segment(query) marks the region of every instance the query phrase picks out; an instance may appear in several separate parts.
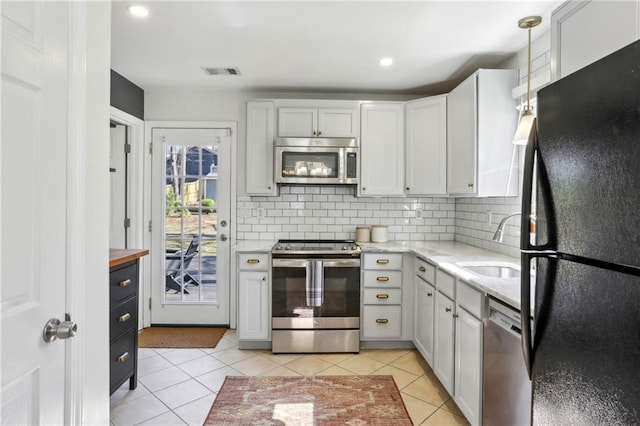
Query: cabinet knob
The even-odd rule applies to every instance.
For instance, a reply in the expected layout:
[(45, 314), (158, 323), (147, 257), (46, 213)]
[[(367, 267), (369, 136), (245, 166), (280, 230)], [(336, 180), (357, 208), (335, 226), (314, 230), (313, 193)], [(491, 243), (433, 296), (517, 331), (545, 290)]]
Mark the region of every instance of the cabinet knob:
[(473, 183), (468, 183), (468, 187), (471, 188), (474, 186)]
[(366, 187), (362, 187), (362, 191), (366, 191)]
[(262, 281), (266, 281), (266, 277), (264, 275), (262, 278)]
[(445, 308), (445, 312), (451, 312), (451, 308), (450, 307), (446, 307), (448, 308)]
[(381, 324), (386, 324), (390, 321), (387, 319), (376, 319), (376, 323)]
[(267, 186), (267, 189), (270, 190), (271, 190), (271, 186)]
[(405, 189), (406, 191), (410, 191), (410, 187), (406, 187)]
[(316, 136), (314, 135), (316, 135), (316, 131), (312, 131), (312, 135)]
[(424, 266), (420, 266), (419, 269), (420, 272), (426, 272), (426, 268)]
[(427, 295), (427, 297), (432, 297), (432, 292), (428, 292)]
[(457, 313), (455, 314), (453, 314), (453, 318), (458, 318), (459, 316)]
[(321, 131), (318, 131), (317, 134), (320, 135), (322, 134)]

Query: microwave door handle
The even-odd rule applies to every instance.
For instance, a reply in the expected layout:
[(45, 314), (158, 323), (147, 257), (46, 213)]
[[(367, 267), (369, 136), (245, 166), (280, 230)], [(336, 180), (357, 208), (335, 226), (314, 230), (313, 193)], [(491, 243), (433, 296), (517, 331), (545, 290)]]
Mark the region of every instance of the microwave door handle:
[(339, 149), (338, 162), (338, 178), (339, 182), (345, 182), (346, 178), (345, 161), (346, 163), (345, 156), (345, 150), (343, 149)]

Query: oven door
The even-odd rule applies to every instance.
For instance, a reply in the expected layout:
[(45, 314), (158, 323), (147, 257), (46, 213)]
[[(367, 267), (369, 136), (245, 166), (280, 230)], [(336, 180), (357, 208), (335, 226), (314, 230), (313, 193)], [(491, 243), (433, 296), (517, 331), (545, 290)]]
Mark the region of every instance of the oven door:
[(283, 259), (277, 258), (273, 260), (272, 277), (272, 312), (274, 329), (337, 328), (359, 328), (360, 302), (360, 259)]
[(277, 146), (275, 149), (275, 179), (277, 183), (312, 184), (337, 184), (344, 183), (344, 149), (333, 147), (285, 147)]

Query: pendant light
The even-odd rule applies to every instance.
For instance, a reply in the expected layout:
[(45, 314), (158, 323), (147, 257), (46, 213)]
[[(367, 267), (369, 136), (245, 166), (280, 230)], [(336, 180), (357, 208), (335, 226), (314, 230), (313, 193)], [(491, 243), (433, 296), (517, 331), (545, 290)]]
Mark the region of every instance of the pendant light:
[(527, 100), (526, 107), (523, 109), (513, 141), (513, 144), (520, 145), (526, 145), (534, 123), (534, 115), (530, 103), (530, 91), (531, 69), (531, 28), (538, 26), (542, 21), (542, 16), (529, 16), (518, 20), (518, 26), (519, 28), (528, 30), (528, 57), (527, 61), (528, 65), (527, 82)]

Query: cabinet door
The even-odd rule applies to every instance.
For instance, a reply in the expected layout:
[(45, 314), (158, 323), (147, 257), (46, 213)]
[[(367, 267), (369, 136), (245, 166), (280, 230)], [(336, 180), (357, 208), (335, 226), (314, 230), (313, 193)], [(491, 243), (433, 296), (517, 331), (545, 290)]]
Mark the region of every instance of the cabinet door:
[(465, 310), (461, 308), (457, 310), (457, 316), (455, 347), (455, 384), (454, 399), (460, 409), (472, 425), (480, 425), (482, 417), (481, 413), (482, 397), (482, 359), (483, 323)]
[(640, 0), (631, 1), (614, 1), (606, 2), (596, 1), (566, 2), (552, 13), (551, 24), (552, 79), (557, 80), (606, 56), (638, 39), (640, 35)]
[(430, 366), (433, 366), (433, 348), (434, 326), (434, 302), (435, 288), (421, 278), (417, 276), (415, 278), (415, 309), (414, 332), (414, 344)]
[(371, 103), (361, 105), (361, 178), (359, 188), (359, 195), (368, 196), (404, 195), (404, 156), (403, 152), (404, 138), (404, 105), (400, 103)]
[(453, 395), (454, 387), (454, 340), (455, 324), (453, 315), (455, 306), (453, 301), (436, 290), (435, 301), (434, 324), (434, 349), (433, 370), (437, 377), (448, 392)]
[(275, 122), (273, 101), (249, 101), (247, 105), (246, 164), (246, 194), (251, 195), (276, 195), (277, 188), (275, 184), (273, 171), (274, 163), (274, 143), (275, 135), (274, 128)]
[(317, 128), (318, 112), (317, 108), (278, 108), (278, 137), (309, 137), (316, 136)]
[(270, 324), (269, 299), (269, 290), (268, 271), (254, 272), (240, 271), (238, 275), (238, 338), (242, 340), (269, 340)]
[(413, 195), (437, 195), (446, 194), (447, 134), (447, 121), (446, 96), (439, 96), (408, 102), (406, 106), (405, 172), (405, 193)]
[(449, 93), (447, 100), (447, 134), (448, 140), (447, 163), (447, 190), (449, 194), (472, 194), (476, 192), (477, 158), (477, 77), (475, 73)]
[(358, 137), (358, 111), (351, 109), (342, 109), (320, 108), (318, 111), (318, 124), (317, 135), (324, 137)]

